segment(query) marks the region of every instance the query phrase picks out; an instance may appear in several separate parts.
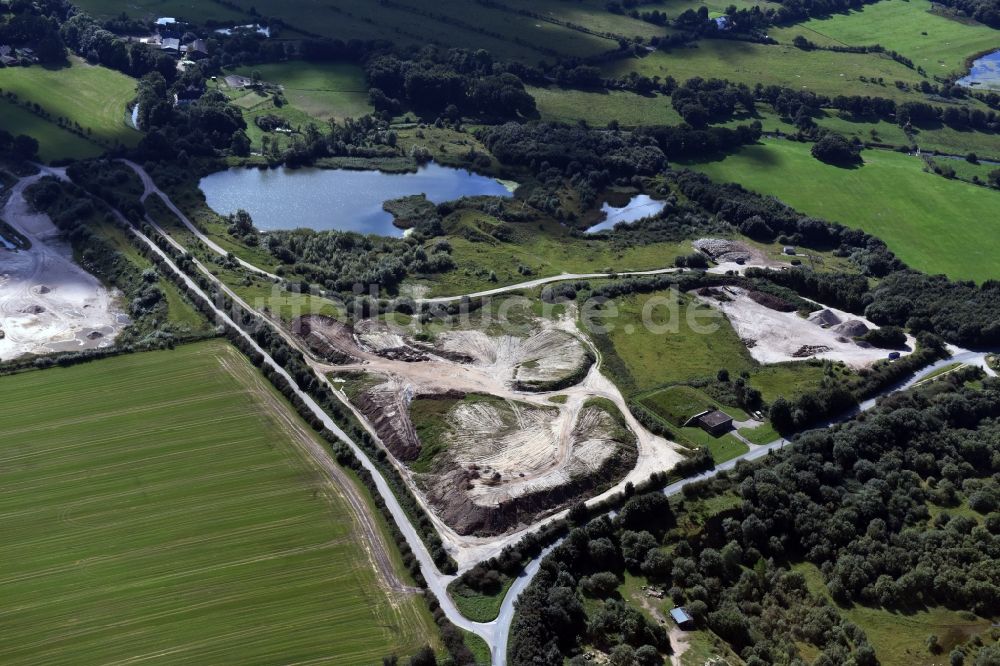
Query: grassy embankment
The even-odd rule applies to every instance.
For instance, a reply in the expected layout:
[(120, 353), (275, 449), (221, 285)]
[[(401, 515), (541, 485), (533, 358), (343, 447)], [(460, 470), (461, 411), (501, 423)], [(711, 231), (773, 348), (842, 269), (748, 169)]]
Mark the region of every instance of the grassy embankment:
[(159, 662), (191, 658), (214, 661), (320, 660), (329, 663), (372, 663), (389, 653), (410, 654), (437, 632), (419, 597), (390, 596), (382, 589), (359, 541), (361, 536), (340, 491), (306, 456), (296, 438), (314, 437), (252, 366), (227, 343), (214, 341), (184, 346), (176, 350), (129, 355), (85, 365), (16, 375), (0, 381), (0, 396), (7, 407), (0, 422), (1, 529), (5, 536), (0, 548), (7, 580), (1, 605), (12, 611), (0, 639), (0, 659), (6, 663), (105, 662), (141, 658)]

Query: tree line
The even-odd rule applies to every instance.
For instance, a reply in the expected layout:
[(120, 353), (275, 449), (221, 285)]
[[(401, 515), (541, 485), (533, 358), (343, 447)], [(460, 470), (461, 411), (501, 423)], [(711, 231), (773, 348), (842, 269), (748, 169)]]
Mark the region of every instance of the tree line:
[[(764, 462), (738, 465), (733, 471), (685, 488), (681, 498), (672, 502), (659, 493), (633, 496), (615, 518), (603, 517), (572, 529), (564, 542), (543, 562), (539, 574), (518, 601), (508, 657), (515, 664), (586, 664), (581, 646), (594, 644), (609, 654), (612, 664), (660, 664), (670, 649), (619, 592), (625, 574), (640, 575), (667, 592), (666, 605), (683, 605), (698, 625), (714, 632), (747, 664), (802, 664), (802, 644), (815, 648), (809, 662), (823, 666), (878, 664), (878, 658), (863, 628), (848, 620), (840, 604), (854, 603), (900, 611), (940, 606), (990, 617), (998, 612), (1000, 577), (995, 563), (1000, 547), (1000, 501), (995, 479), (1000, 470), (1000, 380), (988, 379), (979, 390), (966, 385), (975, 371), (894, 397), (869, 416), (832, 429), (812, 431)], [(994, 664), (1000, 651), (971, 641), (957, 647), (951, 663)], [(688, 510), (702, 511), (703, 502), (736, 495), (730, 507), (694, 522)], [(811, 587), (797, 565), (808, 563), (818, 571), (831, 600)], [(982, 518), (947, 515), (947, 509), (967, 505)], [(942, 507), (946, 514), (933, 518), (929, 507)], [(929, 651), (938, 644), (928, 638)]]

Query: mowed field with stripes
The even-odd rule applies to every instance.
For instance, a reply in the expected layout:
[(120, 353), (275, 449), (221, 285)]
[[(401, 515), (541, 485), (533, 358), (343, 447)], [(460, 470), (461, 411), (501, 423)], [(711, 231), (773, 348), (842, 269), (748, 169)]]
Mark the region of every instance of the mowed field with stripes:
[(379, 664), (386, 654), (410, 655), (435, 634), (431, 618), (420, 597), (386, 592), (360, 543), (359, 528), (342, 495), (295, 445), (304, 425), (254, 367), (225, 341), (210, 341), (167, 351), (128, 355), (64, 369), (58, 368), (0, 378), (0, 664), (259, 663)]

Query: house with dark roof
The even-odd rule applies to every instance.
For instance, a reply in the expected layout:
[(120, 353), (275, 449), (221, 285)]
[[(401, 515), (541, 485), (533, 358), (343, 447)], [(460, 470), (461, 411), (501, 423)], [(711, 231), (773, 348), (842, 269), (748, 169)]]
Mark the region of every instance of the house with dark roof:
[(707, 410), (691, 418), (685, 425), (692, 425), (700, 427), (710, 434), (717, 437), (731, 430), (733, 426), (733, 417), (720, 410)]
[(197, 39), (192, 42), (182, 47), (182, 49), (188, 59), (193, 60), (201, 60), (209, 57), (205, 40), (201, 39)]

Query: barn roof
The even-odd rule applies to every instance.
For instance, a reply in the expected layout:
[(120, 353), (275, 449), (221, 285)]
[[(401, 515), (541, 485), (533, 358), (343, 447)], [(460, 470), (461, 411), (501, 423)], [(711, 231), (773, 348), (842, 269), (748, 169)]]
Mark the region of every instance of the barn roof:
[(719, 410), (712, 410), (701, 416), (700, 421), (707, 427), (714, 427), (733, 421), (732, 417), (725, 413)]
[(683, 607), (676, 607), (670, 610), (670, 614), (673, 620), (678, 624), (693, 622), (693, 619)]

